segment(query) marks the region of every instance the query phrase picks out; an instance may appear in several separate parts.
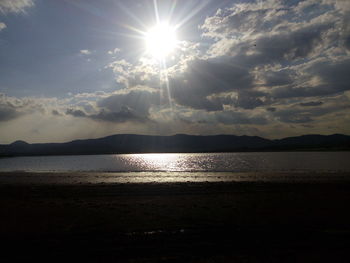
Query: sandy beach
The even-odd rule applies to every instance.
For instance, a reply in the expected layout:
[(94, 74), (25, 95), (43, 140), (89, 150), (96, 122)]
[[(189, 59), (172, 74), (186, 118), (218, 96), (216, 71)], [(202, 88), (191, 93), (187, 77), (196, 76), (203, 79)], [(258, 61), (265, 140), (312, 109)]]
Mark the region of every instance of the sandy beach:
[[(86, 261), (105, 262), (113, 260), (117, 262), (330, 262), (349, 262), (348, 250), (350, 243), (350, 184), (349, 180), (341, 180), (345, 175), (330, 175), (328, 180), (317, 182), (313, 181), (279, 182), (223, 182), (123, 183), (83, 183), (78, 180), (73, 183), (45, 183), (25, 180), (32, 174), (16, 172), (18, 173), (0, 173), (0, 231), (3, 262), (26, 261), (30, 259), (50, 261), (61, 261), (67, 258)], [(17, 178), (13, 182), (8, 179), (12, 174)], [(18, 178), (22, 178), (22, 183), (18, 183)]]

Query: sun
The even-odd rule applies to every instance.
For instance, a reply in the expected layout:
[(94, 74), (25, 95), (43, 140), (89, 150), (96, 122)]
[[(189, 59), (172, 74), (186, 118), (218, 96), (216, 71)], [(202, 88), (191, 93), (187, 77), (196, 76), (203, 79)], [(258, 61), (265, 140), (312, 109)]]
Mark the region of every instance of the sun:
[(146, 46), (146, 50), (148, 54), (155, 58), (160, 59), (164, 59), (173, 52), (176, 48), (178, 41), (176, 36), (176, 32), (175, 28), (166, 23), (159, 23), (148, 31), (145, 35)]

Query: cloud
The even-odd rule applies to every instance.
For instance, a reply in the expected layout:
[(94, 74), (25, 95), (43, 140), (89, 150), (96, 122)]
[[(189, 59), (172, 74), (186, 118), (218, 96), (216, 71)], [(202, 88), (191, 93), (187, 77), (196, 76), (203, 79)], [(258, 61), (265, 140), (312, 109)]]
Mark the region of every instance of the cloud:
[(254, 92), (246, 92), (242, 91), (244, 92), (239, 92), (237, 96), (232, 102), (232, 104), (236, 107), (242, 108), (245, 109), (253, 109), (257, 107), (261, 106), (265, 104), (263, 100), (256, 95), (257, 93), (254, 94)]
[(217, 125), (225, 125), (229, 126), (236, 125), (264, 125), (268, 123), (268, 121), (264, 114), (257, 113), (253, 113), (249, 111), (236, 111), (232, 110), (218, 111), (208, 112), (204, 110), (191, 110), (185, 108), (173, 110), (172, 115), (173, 120), (181, 120), (189, 124), (213, 125), (214, 128), (216, 124)]
[[(277, 137), (307, 133), (350, 133), (349, 103), (350, 99), (349, 59), (350, 45), (350, 1), (332, 0), (317, 0), (293, 1), (279, 0), (257, 1), (237, 1), (207, 17), (198, 28), (202, 37), (198, 42), (181, 41), (174, 57), (167, 60), (167, 70), (160, 66), (158, 62), (144, 54), (137, 58), (129, 55), (133, 52), (121, 52), (118, 48), (108, 51), (114, 61), (105, 67), (114, 73), (116, 89), (112, 92), (99, 92), (78, 94), (68, 99), (58, 99), (52, 103), (44, 99), (21, 99), (15, 103), (15, 98), (6, 98), (13, 106), (4, 102), (0, 103), (0, 121), (9, 120), (6, 125), (35, 115), (64, 122), (69, 127), (75, 127), (77, 122), (85, 128), (95, 124), (103, 135), (107, 128), (109, 132), (131, 132), (157, 134), (166, 134), (186, 132), (195, 134), (234, 133)], [(87, 134), (81, 128), (77, 127), (71, 134)], [(89, 49), (80, 50), (81, 56), (93, 54)]]
[(330, 94), (345, 91), (350, 89), (349, 85), (350, 81), (350, 76), (349, 72), (350, 64), (350, 58), (340, 60), (332, 61), (326, 60), (317, 62), (312, 64), (305, 69), (310, 75), (317, 75), (320, 79), (321, 84), (318, 86), (323, 88)]
[[(344, 47), (344, 41), (349, 35), (349, 28), (347, 21), (348, 14), (342, 14), (343, 10), (336, 9), (336, 1), (329, 1), (330, 5), (324, 1), (316, 1), (308, 0), (293, 4), (285, 1), (274, 0), (262, 3), (258, 1), (251, 3), (243, 3), (234, 5), (230, 8), (221, 9), (213, 16), (207, 18), (201, 27), (204, 31), (202, 36), (214, 39), (215, 43), (210, 47), (209, 52), (212, 56), (227, 55), (239, 58), (240, 62), (248, 66), (252, 66), (275, 63), (284, 63), (320, 55), (327, 49), (330, 48), (336, 44)], [(312, 9), (306, 7), (312, 5)], [(313, 13), (312, 10), (319, 10)]]
[(296, 77), (296, 72), (290, 69), (281, 69), (283, 70), (271, 71), (273, 70), (262, 72), (260, 76), (259, 75), (260, 79), (264, 81), (264, 85), (270, 87), (278, 86), (282, 86), (295, 83), (294, 82)]
[[(236, 4), (231, 8), (221, 9), (213, 17), (208, 17), (200, 28), (204, 30), (203, 36), (211, 38), (214, 42), (208, 49), (208, 57), (189, 60), (183, 73), (179, 74), (170, 80), (172, 95), (177, 103), (197, 109), (205, 109), (209, 111), (221, 111), (227, 105), (245, 109), (254, 109), (280, 99), (295, 97), (308, 97), (328, 95), (348, 90), (347, 57), (344, 41), (344, 29), (345, 23), (343, 17), (335, 7), (335, 1), (330, 4), (314, 1), (312, 6), (319, 9), (318, 13), (313, 13), (304, 6), (289, 4), (287, 7), (286, 2), (276, 0), (265, 3)], [(219, 93), (232, 92), (229, 96), (223, 98)], [(323, 57), (326, 52), (329, 57)]]
[(105, 94), (105, 93), (99, 95), (95, 94), (97, 101), (93, 103), (84, 100), (89, 97), (78, 95), (76, 101), (74, 101), (73, 107), (66, 109), (66, 115), (83, 118), (89, 118), (94, 120), (119, 123), (131, 121), (132, 122), (141, 122), (150, 121), (149, 117), (150, 115), (150, 108), (155, 105), (159, 106), (162, 102), (159, 92), (141, 89), (134, 89), (120, 93)]
[(229, 111), (225, 111), (221, 112), (217, 112), (215, 115), (216, 120), (221, 123), (230, 125), (235, 124), (239, 124), (258, 125), (264, 125), (268, 123), (268, 121), (265, 117), (261, 116), (257, 116), (251, 115), (248, 114), (243, 112)]
[[(211, 38), (215, 42), (208, 48), (208, 54), (211, 58), (226, 64), (227, 60), (245, 69), (254, 81), (243, 90), (239, 91), (233, 101), (233, 106), (253, 109), (276, 100), (295, 97), (306, 97), (323, 96), (343, 92), (349, 89), (349, 81), (347, 71), (348, 66), (347, 51), (350, 32), (348, 24), (350, 16), (349, 12), (344, 10), (344, 2), (334, 1), (316, 1), (310, 0), (293, 3), (275, 0), (262, 3), (257, 2), (236, 4), (229, 8), (221, 9), (213, 16), (207, 18), (202, 26), (204, 37)], [(260, 96), (247, 90), (263, 90), (265, 94)], [(314, 13), (310, 10), (319, 10)]]
[(7, 28), (6, 24), (2, 22), (0, 22), (0, 31), (1, 31), (6, 28)]
[(158, 67), (153, 64), (153, 63), (146, 59), (141, 59), (135, 64), (130, 63), (124, 59), (118, 60), (113, 62), (108, 65), (109, 69), (110, 67), (116, 75), (116, 82), (124, 88), (132, 88), (136, 86), (146, 86), (150, 88), (158, 89), (161, 82), (160, 77), (162, 73), (160, 71)]
[(41, 101), (40, 100), (36, 101), (32, 99), (28, 98), (23, 98), (21, 99), (13, 97), (6, 96), (5, 94), (0, 93), (0, 122), (13, 120), (23, 115), (29, 114), (34, 112), (35, 111), (41, 111), (43, 110), (43, 106)]
[(300, 103), (299, 105), (301, 106), (308, 107), (319, 106), (323, 104), (323, 102), (321, 101), (309, 101), (311, 102)]
[(77, 109), (67, 109), (66, 114), (69, 115), (76, 117), (87, 117), (87, 115), (84, 111)]
[(122, 51), (121, 50), (120, 48), (116, 48), (107, 52), (108, 54), (113, 55), (118, 53)]
[[(299, 27), (295, 26), (290, 26), (282, 30), (271, 33), (261, 34), (254, 35), (247, 39), (241, 40), (230, 47), (226, 55), (232, 56), (238, 62), (248, 67), (252, 67), (266, 65), (272, 65), (278, 63), (290, 63), (298, 60), (310, 58), (312, 56), (317, 56), (316, 52), (320, 52), (323, 48), (323, 45), (325, 41), (324, 36), (328, 31), (334, 29), (336, 26), (335, 21), (328, 21), (308, 24)], [(221, 54), (215, 54), (215, 50), (212, 49), (208, 51), (213, 55), (223, 55)], [(224, 39), (220, 41), (227, 41)]]
[(148, 116), (150, 108), (154, 105), (161, 105), (161, 97), (159, 93), (140, 89), (142, 90), (131, 90), (130, 92), (124, 93), (114, 94), (100, 100), (97, 104), (98, 107), (106, 109), (113, 112), (119, 112), (123, 109), (129, 109), (133, 111), (140, 116)]
[(269, 107), (265, 109), (270, 112), (275, 112), (276, 110), (276, 108), (274, 107)]
[(136, 112), (129, 108), (125, 106), (123, 106), (120, 110), (116, 112), (114, 111), (109, 111), (102, 109), (99, 113), (94, 115), (90, 115), (89, 117), (93, 119), (98, 120), (113, 122), (117, 123), (126, 122), (143, 122), (148, 120), (147, 116), (139, 115)]
[(280, 22), (285, 12), (284, 6), (282, 5), (281, 1), (275, 0), (277, 1), (266, 1), (263, 3), (256, 2), (250, 3), (238, 3), (229, 8), (219, 9), (214, 16), (207, 17), (201, 28), (204, 31), (203, 36), (214, 38), (226, 38), (247, 37), (253, 34), (261, 33), (263, 31), (267, 31), (271, 26)]
[(1, 93), (0, 94), (0, 122), (8, 121), (11, 120), (15, 119), (21, 115), (20, 109), (21, 105), (20, 106), (21, 102), (20, 101), (15, 99), (15, 98), (8, 97), (5, 95)]
[(16, 109), (8, 105), (0, 105), (0, 122), (8, 121), (16, 118), (21, 115)]
[[(347, 108), (330, 106), (328, 96), (337, 96), (349, 90), (348, 55), (350, 44), (349, 13), (341, 1), (317, 1), (313, 0), (295, 1), (270, 0), (265, 2), (253, 1), (233, 4), (232, 6), (218, 10), (214, 15), (207, 17), (199, 28), (202, 32), (203, 42), (184, 44), (179, 50), (175, 59), (169, 61), (166, 72), (147, 57), (142, 57), (136, 62), (119, 59), (108, 66), (113, 69), (120, 88), (119, 92), (129, 90), (123, 96), (118, 94), (98, 103), (98, 107), (118, 112), (122, 106), (128, 107), (137, 113), (146, 112), (148, 117), (155, 121), (162, 121), (174, 118), (189, 125), (196, 123), (204, 129), (204, 125), (213, 125), (240, 126), (240, 132), (246, 126), (288, 127), (288, 125), (305, 129), (311, 127), (308, 123), (312, 123), (313, 127), (325, 127), (328, 117), (335, 112), (346, 112)], [(145, 97), (148, 102), (142, 101), (137, 108), (131, 101), (138, 97), (129, 91), (140, 86), (159, 95), (158, 99)], [(166, 116), (155, 113), (155, 108), (164, 113), (167, 96), (173, 104), (172, 113)], [(159, 99), (165, 102), (158, 104)]]
[(131, 109), (125, 106), (124, 106), (118, 111), (110, 111), (105, 109), (101, 109), (98, 113), (92, 114), (88, 114), (85, 112), (79, 109), (67, 109), (66, 114), (66, 115), (70, 115), (74, 117), (83, 118), (87, 118), (98, 121), (113, 122), (113, 123), (134, 122), (143, 122), (147, 120), (148, 120), (146, 116), (141, 116), (136, 113)]
[(287, 123), (294, 123), (299, 124), (308, 123), (314, 121), (313, 117), (312, 119), (312, 114), (307, 112), (297, 112), (297, 113), (293, 111), (281, 111), (276, 114), (276, 116), (278, 116), (279, 121)]
[(85, 55), (89, 55), (93, 53), (89, 50), (85, 49), (81, 50), (80, 49), (80, 54)]
[(219, 98), (209, 97), (211, 95), (229, 91), (240, 90), (250, 88), (253, 80), (252, 77), (246, 69), (238, 66), (229, 62), (225, 63), (201, 59), (195, 59), (187, 63), (187, 67), (185, 72), (170, 78), (171, 95), (177, 103), (196, 109), (204, 109), (210, 111), (223, 110), (223, 105)]
[(6, 14), (9, 13), (19, 13), (24, 12), (26, 8), (34, 6), (34, 2), (31, 0), (0, 0), (0, 13)]
[(59, 111), (54, 109), (54, 110), (51, 111), (52, 115), (57, 116), (62, 116), (62, 115)]
[(288, 105), (282, 106), (274, 111), (273, 115), (279, 119), (277, 120), (287, 123), (307, 123), (317, 121), (321, 121), (324, 116), (333, 114), (334, 113), (346, 113), (350, 108), (349, 100), (344, 95), (340, 95), (335, 97), (324, 97), (325, 102), (315, 101), (311, 101)]
[(278, 98), (305, 97), (309, 97), (322, 96), (340, 93), (350, 90), (348, 83), (350, 83), (350, 76), (347, 69), (350, 67), (350, 59), (344, 58), (336, 61), (324, 60), (317, 60), (299, 68), (305, 78), (310, 80), (314, 79), (314, 81), (308, 81), (298, 84), (298, 79), (291, 85), (274, 89), (271, 93), (273, 97)]

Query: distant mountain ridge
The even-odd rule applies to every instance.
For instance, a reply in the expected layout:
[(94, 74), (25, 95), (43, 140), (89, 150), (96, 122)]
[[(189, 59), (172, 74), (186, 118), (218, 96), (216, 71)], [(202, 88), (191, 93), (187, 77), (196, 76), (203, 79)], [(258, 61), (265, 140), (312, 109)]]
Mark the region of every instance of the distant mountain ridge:
[(304, 151), (309, 150), (313, 151), (320, 150), (350, 150), (350, 136), (341, 134), (325, 135), (305, 135), (294, 137), (289, 137), (282, 139), (271, 140), (255, 136), (216, 135), (208, 136), (203, 136), (180, 134), (169, 136), (160, 136), (125, 134), (118, 134), (96, 139), (76, 140), (64, 143), (38, 143), (30, 144), (23, 141), (18, 141), (5, 145), (0, 145), (0, 156), (20, 156), (43, 155), (72, 155), (126, 153), (163, 153), (186, 152), (227, 152), (250, 151)]

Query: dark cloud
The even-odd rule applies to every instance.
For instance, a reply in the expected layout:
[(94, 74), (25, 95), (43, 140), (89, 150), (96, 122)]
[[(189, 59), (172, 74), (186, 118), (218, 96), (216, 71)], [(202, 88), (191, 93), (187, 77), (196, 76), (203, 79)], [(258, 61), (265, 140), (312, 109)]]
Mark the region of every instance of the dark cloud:
[(287, 112), (283, 112), (283, 115), (282, 113), (278, 114), (279, 118), (279, 119), (281, 122), (290, 123), (308, 123), (313, 121), (313, 120), (310, 115), (295, 114), (291, 114)]
[[(136, 128), (136, 132), (170, 132), (182, 130), (195, 133), (222, 131), (226, 133), (244, 133), (255, 130), (269, 136), (284, 136), (278, 133), (285, 131), (290, 127), (295, 127), (295, 133), (304, 127), (314, 127), (312, 132), (323, 132), (332, 126), (335, 132), (349, 131), (350, 125), (345, 123), (349, 115), (350, 65), (350, 1), (340, 0), (272, 0), (266, 1), (251, 0), (247, 1), (223, 1), (226, 7), (191, 20), (195, 25), (195, 34), (191, 36), (191, 42), (182, 38), (177, 49), (166, 62), (167, 68), (144, 52), (130, 52), (134, 48), (111, 51), (107, 61), (99, 55), (107, 51), (83, 44), (78, 50), (85, 54), (93, 53), (89, 65), (82, 66), (82, 72), (66, 70), (74, 81), (68, 80), (66, 87), (86, 86), (80, 79), (97, 79), (93, 72), (98, 70), (107, 77), (89, 90), (104, 90), (104, 92), (90, 92), (84, 88), (84, 93), (69, 96), (64, 99), (50, 98), (10, 98), (0, 94), (0, 122), (8, 121), (31, 114), (42, 123), (58, 120), (54, 116), (60, 116), (60, 123), (72, 124), (72, 118), (81, 118), (77, 125), (91, 126), (91, 121), (96, 121), (96, 127), (104, 132), (129, 132)], [(34, 5), (35, 1), (27, 0), (0, 0), (0, 14), (20, 13)], [(17, 121), (4, 124), (3, 129), (12, 125), (12, 130), (18, 129)], [(185, 24), (179, 31), (187, 36), (190, 31)], [(119, 40), (126, 44), (132, 43), (121, 35)], [(202, 25), (198, 25), (200, 19), (204, 19)], [(30, 87), (27, 94), (31, 97)], [(45, 124), (41, 126), (57, 127)]]
[(237, 48), (237, 46), (242, 50), (236, 55), (238, 60), (247, 66), (252, 67), (280, 63), (278, 64), (286, 63), (290, 63), (296, 60), (305, 59), (309, 57), (317, 47), (322, 45), (324, 41), (322, 37), (324, 33), (334, 27), (334, 23), (326, 23), (324, 24), (316, 24), (301, 28), (291, 32), (287, 32), (291, 30), (291, 28), (285, 32), (281, 32), (274, 34), (269, 34), (260, 36), (256, 39), (247, 41), (231, 47), (232, 54)]
[(252, 77), (246, 68), (244, 68), (229, 62), (230, 61), (222, 61), (206, 60), (198, 59), (193, 61), (189, 62), (187, 70), (185, 76), (185, 81), (190, 89), (192, 89), (196, 91), (198, 95), (202, 95), (204, 96), (216, 93), (234, 90), (239, 90), (251, 87), (252, 81)]
[(260, 125), (264, 125), (268, 123), (267, 119), (262, 116), (251, 116), (247, 114), (242, 112), (228, 111), (224, 111), (222, 112), (217, 112), (215, 115), (216, 120), (220, 123), (228, 125), (237, 124)]
[[(348, 72), (350, 67), (343, 49), (338, 49), (338, 55), (343, 55), (335, 60), (332, 56), (325, 58), (322, 52), (341, 46), (343, 41), (347, 46), (348, 36), (346, 22), (349, 15), (344, 9), (338, 9), (335, 1), (327, 3), (308, 1), (291, 3), (275, 0), (260, 6), (257, 2), (237, 4), (232, 7), (220, 10), (213, 17), (208, 17), (202, 27), (205, 36), (212, 38), (216, 41), (209, 51), (212, 56), (217, 56), (217, 61), (225, 57), (224, 64), (229, 61), (246, 69), (256, 81), (245, 86), (245, 92), (240, 92), (232, 101), (232, 105), (246, 109), (253, 109), (273, 101), (286, 98), (324, 96), (330, 95), (348, 90), (350, 81)], [(267, 90), (266, 95), (258, 96), (246, 91), (262, 84)], [(308, 80), (317, 76), (321, 81), (312, 83)], [(220, 104), (216, 108), (220, 109)]]
[(76, 117), (87, 117), (87, 114), (81, 110), (77, 109), (67, 109), (66, 114), (69, 115)]
[(144, 116), (139, 115), (131, 109), (125, 106), (124, 106), (117, 112), (113, 112), (102, 109), (98, 114), (93, 114), (88, 116), (91, 118), (95, 120), (99, 120), (111, 122), (120, 123), (130, 121), (143, 122), (148, 120), (148, 118)]
[(41, 109), (40, 107), (31, 101), (23, 100), (12, 97), (9, 97), (4, 94), (0, 93), (0, 122), (5, 121), (7, 121), (15, 119), (29, 111), (33, 111), (33, 109), (37, 109), (35, 110)]
[(200, 59), (198, 59), (189, 62), (186, 72), (179, 75), (175, 78), (170, 79), (171, 94), (177, 103), (186, 106), (196, 109), (202, 109), (212, 111), (222, 110), (223, 106), (220, 100), (216, 98), (209, 98), (209, 96), (217, 93), (237, 90), (246, 89), (251, 87), (253, 78), (247, 70), (233, 64)]
[(213, 125), (219, 124), (230, 125), (263, 125), (268, 124), (268, 121), (264, 115), (260, 114), (252, 114), (248, 111), (242, 111), (228, 110), (211, 112), (209, 113), (203, 110), (197, 111), (187, 111), (186, 114), (180, 115), (179, 114), (178, 119), (189, 124), (191, 123), (195, 123)]
[[(170, 62), (168, 81), (170, 91), (168, 91), (160, 69), (145, 60), (133, 63), (120, 59), (110, 64), (122, 89), (112, 95), (104, 94), (86, 109), (86, 103), (76, 104), (66, 111), (67, 115), (112, 123), (161, 121), (167, 119), (167, 112), (157, 114), (150, 110), (169, 106), (169, 97), (175, 105), (172, 114), (188, 125), (192, 123), (235, 125), (268, 125), (273, 119), (280, 123), (308, 125), (319, 120), (323, 116), (336, 111), (344, 110), (344, 107), (330, 106), (325, 96), (337, 94), (348, 90), (350, 61), (345, 55), (345, 47), (349, 46), (348, 34), (343, 34), (347, 30), (333, 5), (326, 5), (308, 1), (292, 4), (285, 1), (273, 0), (261, 6), (254, 2), (237, 4), (230, 8), (219, 10), (215, 15), (208, 17), (200, 28), (205, 31), (203, 36), (209, 37), (211, 42), (206, 53), (193, 53), (188, 57), (179, 55), (177, 62)], [(296, 98), (308, 98), (298, 102)], [(316, 8), (317, 12), (310, 10)]]
[(97, 102), (97, 108), (94, 110), (98, 113), (88, 113), (80, 109), (67, 109), (66, 114), (71, 116), (78, 117), (91, 118), (89, 119), (118, 123), (130, 121), (144, 122), (149, 120), (149, 112), (151, 105), (160, 105), (160, 97), (159, 93), (155, 92), (151, 92), (146, 90), (133, 90), (127, 93), (114, 94), (102, 99)]
[(299, 105), (301, 106), (308, 107), (319, 106), (323, 104), (323, 102), (321, 101), (309, 101), (311, 102), (300, 103)]
[(52, 115), (58, 116), (61, 116), (62, 115), (59, 111), (55, 110), (53, 110), (51, 111)]
[[(342, 74), (348, 66), (343, 63), (338, 66), (328, 62), (324, 67), (313, 62), (315, 69), (302, 68), (303, 63), (321, 54), (320, 50), (329, 48), (329, 38), (336, 42), (340, 42), (339, 36), (333, 32), (340, 20), (335, 16), (326, 16), (322, 19), (315, 19), (319, 16), (326, 14), (329, 9), (326, 5), (320, 4), (319, 14), (307, 10), (306, 5), (298, 11), (296, 5), (289, 6), (279, 1), (273, 1), (265, 5), (247, 4), (235, 5), (234, 7), (220, 10), (213, 16), (206, 19), (205, 23), (200, 27), (205, 31), (204, 35), (220, 41), (211, 46), (212, 58), (208, 59), (196, 59), (189, 62), (185, 72), (171, 79), (171, 90), (172, 96), (178, 104), (190, 107), (194, 109), (203, 109), (209, 111), (222, 111), (225, 105), (231, 105), (238, 108), (253, 109), (267, 104), (273, 100), (292, 97), (308, 97), (328, 95), (346, 90), (349, 86), (342, 84), (349, 83), (347, 78), (350, 74)], [(320, 76), (324, 81), (314, 85), (306, 84), (304, 71), (311, 76)], [(221, 53), (224, 48), (215, 53), (213, 48), (220, 42), (225, 47), (225, 41), (231, 46), (225, 54)], [(258, 85), (262, 85), (268, 89), (264, 94), (257, 94), (253, 92)], [(235, 91), (237, 96), (222, 97), (217, 94)], [(292, 14), (298, 17), (301, 9), (305, 17), (293, 18)], [(298, 61), (299, 65), (292, 69), (291, 64)], [(239, 39), (240, 34), (247, 36), (244, 41)], [(272, 66), (276, 68), (273, 70), (268, 68)], [(258, 74), (253, 72), (259, 68)], [(336, 81), (335, 76), (340, 76)], [(232, 38), (238, 40), (232, 42)], [(281, 65), (286, 65), (282, 69)]]
[(297, 109), (292, 108), (290, 109), (285, 109), (277, 111), (272, 111), (274, 112), (274, 116), (276, 116), (279, 121), (286, 123), (296, 123), (294, 124), (308, 123), (313, 121), (312, 115), (314, 115), (312, 113), (308, 111), (304, 111)]
[(264, 80), (264, 85), (271, 87), (276, 86), (281, 86), (290, 84), (294, 83), (296, 76), (295, 77), (295, 72), (291, 70), (281, 70), (279, 71), (272, 71), (264, 72), (262, 77)]
[(335, 61), (324, 61), (312, 64), (310, 68), (307, 69), (310, 75), (318, 75), (324, 84), (323, 86), (331, 93), (329, 94), (350, 90), (350, 60), (348, 57), (347, 59)]
[(0, 122), (8, 121), (16, 118), (21, 115), (21, 114), (12, 107), (4, 105), (0, 105)]
[(346, 48), (350, 51), (350, 35), (346, 37), (344, 43)]
[(260, 106), (264, 105), (264, 101), (263, 103), (262, 99), (258, 98), (259, 94), (258, 93), (250, 92), (239, 92), (236, 98), (234, 99), (233, 100), (233, 104), (231, 105), (245, 109), (253, 109)]
[(348, 100), (344, 100), (344, 98), (339, 97), (339, 98), (331, 100), (331, 102), (327, 104), (316, 102), (303, 103), (307, 105), (301, 105), (302, 103), (298, 104), (304, 107), (300, 107), (290, 106), (291, 107), (281, 109), (277, 111), (273, 112), (273, 115), (277, 117), (281, 122), (292, 123), (306, 123), (314, 121), (317, 117), (321, 117), (328, 114), (349, 110), (350, 106)]
[(305, 75), (306, 72), (310, 77), (317, 77), (321, 80), (319, 83), (313, 86), (288, 86), (275, 89), (271, 92), (272, 96), (276, 98), (304, 97), (309, 97), (330, 95), (350, 90), (350, 85), (349, 87), (350, 79), (349, 69), (350, 67), (350, 59), (345, 59), (338, 61), (317, 61), (302, 69)]
[(115, 94), (105, 98), (98, 101), (97, 106), (101, 108), (104, 108), (112, 112), (120, 112), (124, 109), (129, 109), (135, 113), (140, 116), (149, 116), (149, 110), (152, 105), (159, 105), (165, 102), (161, 100), (159, 92), (150, 91), (144, 90), (133, 90), (127, 93)]
[(271, 94), (273, 98), (279, 99), (297, 97), (312, 97), (317, 96), (328, 95), (334, 93), (329, 87), (322, 86), (310, 87), (297, 87), (289, 86), (287, 87), (283, 87), (272, 90)]
[(68, 109), (66, 112), (67, 115), (70, 115), (76, 117), (84, 118), (88, 118), (93, 120), (110, 122), (117, 123), (121, 123), (129, 121), (138, 122), (143, 122), (148, 120), (149, 119), (145, 116), (141, 116), (136, 113), (131, 109), (123, 105), (119, 111), (110, 111), (105, 109), (101, 109), (98, 113), (94, 114), (88, 114), (81, 110), (77, 109)]
[[(342, 57), (334, 61), (331, 54), (327, 59), (323, 54), (343, 42), (347, 44), (344, 34), (347, 28), (340, 12), (336, 7), (335, 2), (330, 4), (308, 1), (291, 3), (287, 1), (272, 0), (263, 4), (253, 2), (235, 4), (231, 7), (218, 10), (216, 14), (206, 19), (200, 27), (203, 31), (203, 36), (211, 38), (212, 42), (205, 57), (197, 55), (183, 61), (184, 67), (169, 76), (170, 96), (177, 104), (197, 110), (214, 111), (223, 111), (226, 105), (247, 110), (252, 110), (286, 98), (324, 96), (329, 95), (347, 90), (349, 81), (347, 71), (349, 67)], [(124, 82), (129, 86), (145, 85), (154, 88), (150, 80), (156, 77), (155, 71), (143, 63), (134, 67), (131, 63), (121, 60), (114, 65), (115, 72), (120, 72)], [(123, 104), (138, 112), (147, 112), (151, 105), (155, 103), (153, 97), (141, 103), (135, 108), (136, 94), (112, 97), (99, 104), (99, 106), (118, 111)], [(319, 77), (320, 82), (309, 82), (312, 77)], [(325, 62), (320, 62), (321, 56)]]
[(228, 105), (240, 108), (247, 109), (253, 109), (260, 106), (264, 105), (266, 103), (261, 99), (268, 95), (267, 93), (261, 91), (249, 89), (244, 89), (246, 90), (242, 90), (236, 91), (225, 96), (219, 96), (218, 98), (223, 105)]

